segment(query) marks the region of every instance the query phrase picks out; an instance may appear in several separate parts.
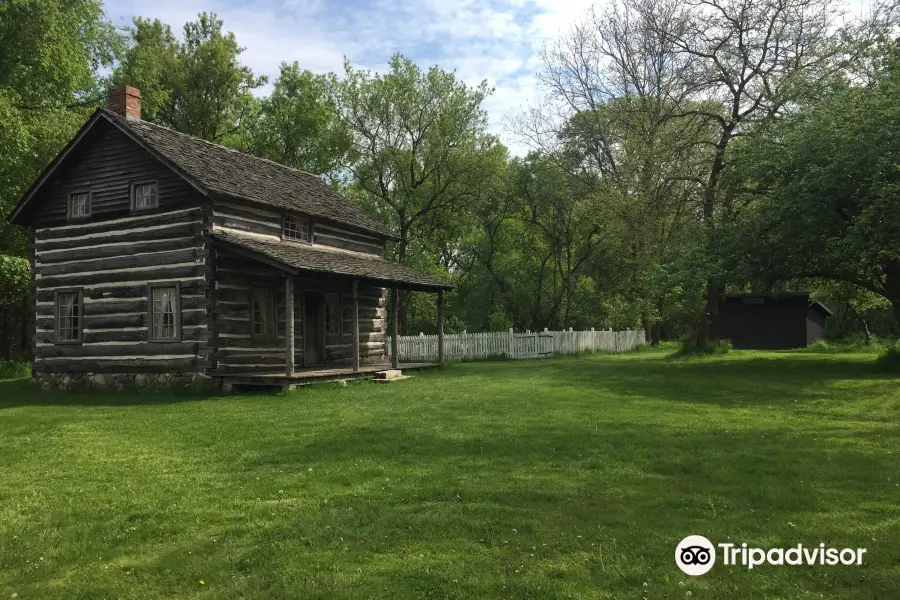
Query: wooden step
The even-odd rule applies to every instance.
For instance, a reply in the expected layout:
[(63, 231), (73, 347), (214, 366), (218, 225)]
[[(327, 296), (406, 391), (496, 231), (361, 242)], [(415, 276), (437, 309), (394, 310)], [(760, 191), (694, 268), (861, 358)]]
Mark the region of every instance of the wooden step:
[(390, 370), (379, 371), (375, 373), (375, 379), (382, 380), (390, 380), (402, 378), (405, 378), (402, 373), (401, 369), (388, 369)]

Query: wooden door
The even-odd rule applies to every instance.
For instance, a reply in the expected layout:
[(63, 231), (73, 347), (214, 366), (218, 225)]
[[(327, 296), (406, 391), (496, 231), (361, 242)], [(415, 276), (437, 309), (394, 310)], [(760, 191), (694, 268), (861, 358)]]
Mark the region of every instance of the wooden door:
[(304, 299), (304, 366), (308, 367), (317, 366), (323, 364), (325, 359), (324, 312), (324, 295), (317, 292), (306, 292)]

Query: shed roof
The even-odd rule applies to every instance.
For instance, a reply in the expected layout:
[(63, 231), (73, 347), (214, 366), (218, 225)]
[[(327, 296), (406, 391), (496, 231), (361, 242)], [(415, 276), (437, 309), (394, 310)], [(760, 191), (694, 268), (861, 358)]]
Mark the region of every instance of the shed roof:
[(434, 277), (377, 256), (328, 247), (266, 239), (260, 236), (251, 236), (220, 230), (212, 232), (213, 242), (222, 247), (268, 263), (292, 273), (311, 272), (353, 277), (388, 287), (398, 286), (402, 288), (426, 291), (436, 291), (440, 289), (452, 289), (451, 285), (442, 282)]

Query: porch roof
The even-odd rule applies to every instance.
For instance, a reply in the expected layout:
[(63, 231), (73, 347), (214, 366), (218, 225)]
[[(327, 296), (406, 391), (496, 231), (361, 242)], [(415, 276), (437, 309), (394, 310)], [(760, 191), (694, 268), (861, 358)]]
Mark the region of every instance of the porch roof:
[(233, 233), (228, 231), (217, 230), (212, 233), (214, 243), (224, 248), (271, 265), (296, 275), (304, 272), (321, 273), (359, 279), (385, 287), (395, 287), (414, 290), (436, 292), (441, 289), (452, 289), (451, 285), (442, 282), (434, 277), (377, 256), (320, 246), (315, 246)]

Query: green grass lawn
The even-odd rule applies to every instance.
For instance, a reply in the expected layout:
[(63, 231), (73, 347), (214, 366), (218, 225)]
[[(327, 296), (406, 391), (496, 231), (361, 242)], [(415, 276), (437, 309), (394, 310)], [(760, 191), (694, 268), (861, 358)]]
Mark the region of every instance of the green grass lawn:
[[(749, 353), (676, 360), (659, 351), (616, 356), (598, 355), (537, 361), (458, 364), (393, 384), (320, 385), (283, 395), (249, 395), (214, 398), (128, 393), (43, 394), (21, 381), (0, 382), (0, 599), (97, 598), (303, 598), (618, 598), (900, 599), (900, 379), (878, 372), (871, 354)], [(684, 576), (674, 564), (674, 546), (688, 534), (763, 547), (827, 544), (868, 549), (863, 566), (716, 567), (701, 578)]]

